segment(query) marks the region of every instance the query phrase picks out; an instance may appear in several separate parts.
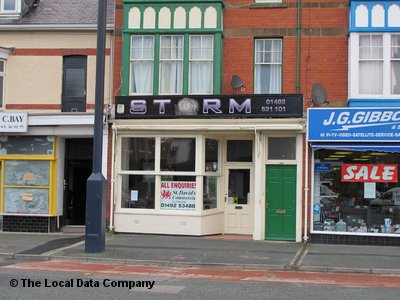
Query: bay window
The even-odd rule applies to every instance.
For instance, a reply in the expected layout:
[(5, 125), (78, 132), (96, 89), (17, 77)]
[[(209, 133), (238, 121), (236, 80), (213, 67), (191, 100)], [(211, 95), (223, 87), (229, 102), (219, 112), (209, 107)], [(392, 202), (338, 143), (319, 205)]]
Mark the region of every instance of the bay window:
[(213, 94), (214, 85), (214, 35), (193, 35), (183, 34), (181, 35), (132, 35), (130, 39), (130, 70), (129, 93), (132, 95), (171, 95), (194, 94)]

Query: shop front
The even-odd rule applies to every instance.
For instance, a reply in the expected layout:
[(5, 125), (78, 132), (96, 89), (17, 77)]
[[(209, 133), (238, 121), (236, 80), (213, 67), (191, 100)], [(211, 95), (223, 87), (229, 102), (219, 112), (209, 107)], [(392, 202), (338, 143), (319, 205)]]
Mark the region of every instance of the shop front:
[[(285, 239), (285, 228), (290, 227), (292, 231), (287, 237), (292, 240), (301, 239), (301, 172), (303, 136), (304, 130), (302, 97), (298, 95), (221, 95), (184, 97), (180, 96), (116, 97), (116, 118), (113, 123), (114, 146), (113, 189), (114, 206), (111, 217), (115, 231), (121, 232), (194, 235), (227, 234), (239, 234), (252, 235), (254, 239), (264, 239), (274, 229), (277, 235), (271, 235), (270, 239)], [(266, 226), (266, 180), (267, 165), (279, 168), (291, 166), (295, 169), (294, 192), (290, 196), (294, 219), (285, 226), (283, 208), (278, 216), (270, 216), (271, 225)], [(274, 206), (272, 199), (270, 209)], [(279, 201), (278, 205), (286, 205)]]
[[(52, 232), (61, 230), (64, 226), (74, 225), (85, 226), (86, 195), (86, 180), (90, 175), (92, 167), (92, 143), (94, 114), (67, 114), (63, 115), (55, 114), (29, 114), (25, 112), (5, 112), (0, 114), (0, 196), (0, 213), (3, 231), (38, 232)], [(105, 126), (104, 135), (108, 134)]]
[(398, 173), (400, 157), (400, 112), (397, 108), (364, 108), (308, 109), (308, 137), (312, 150), (311, 170), (312, 177), (311, 238), (312, 242), (334, 243), (400, 245), (400, 187)]

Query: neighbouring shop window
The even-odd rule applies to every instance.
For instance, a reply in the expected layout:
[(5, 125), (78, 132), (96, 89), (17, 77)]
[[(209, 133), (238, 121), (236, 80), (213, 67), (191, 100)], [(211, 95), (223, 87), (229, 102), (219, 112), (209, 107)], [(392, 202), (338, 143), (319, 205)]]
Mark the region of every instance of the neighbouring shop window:
[(161, 158), (160, 167), (161, 171), (190, 171), (195, 172), (196, 145), (196, 139), (192, 138), (161, 138)]
[(218, 172), (219, 170), (219, 141), (214, 139), (206, 139), (205, 142), (205, 172)]
[(155, 170), (155, 138), (122, 138), (121, 158), (121, 170)]
[(214, 176), (206, 176), (204, 177), (203, 178), (203, 209), (206, 210), (217, 208), (217, 193), (218, 181), (218, 177)]
[(269, 137), (268, 140), (268, 159), (271, 160), (295, 160), (296, 158), (296, 138), (294, 137)]
[[(50, 161), (21, 161), (13, 160), (4, 162), (4, 212), (7, 213), (30, 214), (48, 214), (49, 204), (49, 191)], [(34, 186), (40, 186), (40, 188), (31, 188)]]
[(399, 169), (400, 154), (375, 151), (361, 151), (323, 149), (314, 151), (314, 170), (313, 213), (313, 231), (322, 231), (350, 232), (364, 234), (400, 234), (400, 186), (398, 173)]
[(274, 94), (281, 93), (282, 71), (282, 39), (255, 39), (255, 64), (254, 68), (255, 72), (254, 81), (254, 90), (256, 94)]
[(155, 175), (122, 175), (121, 207), (122, 208), (132, 208), (151, 209), (155, 209)]
[(54, 136), (0, 136), (0, 155), (9, 155), (13, 154), (28, 155), (54, 155)]
[(196, 208), (196, 190), (197, 192), (196, 177), (194, 176), (161, 176), (161, 185), (160, 210), (177, 210), (194, 211)]
[(227, 143), (227, 161), (230, 162), (252, 162), (253, 158), (253, 142), (250, 140), (228, 140)]

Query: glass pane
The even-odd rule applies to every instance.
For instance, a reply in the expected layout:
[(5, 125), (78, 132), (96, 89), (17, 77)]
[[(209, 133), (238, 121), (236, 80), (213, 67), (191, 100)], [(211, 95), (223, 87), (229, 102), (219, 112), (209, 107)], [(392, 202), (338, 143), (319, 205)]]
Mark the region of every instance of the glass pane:
[(5, 213), (33, 214), (49, 214), (49, 193), (48, 189), (38, 189), (16, 188), (4, 188), (4, 209)]
[(400, 94), (400, 60), (396, 61), (392, 61), (391, 66), (392, 71), (391, 76), (391, 93), (394, 94)]
[(194, 138), (161, 138), (161, 160), (160, 165), (161, 171), (195, 171), (196, 141)]
[(16, 9), (16, 0), (4, 0), (4, 10), (7, 11), (15, 11)]
[(66, 68), (65, 73), (65, 93), (67, 97), (84, 97), (86, 79), (85, 81), (85, 71), (84, 69), (72, 68)]
[(160, 94), (182, 94), (183, 80), (183, 63), (180, 61), (164, 61), (160, 63)]
[(360, 94), (382, 94), (383, 90), (383, 62), (379, 61), (363, 61), (359, 62), (360, 72), (359, 74), (360, 80), (359, 86)]
[(34, 155), (32, 154), (41, 155), (53, 155), (54, 136), (0, 136), (0, 154), (3, 155), (7, 154), (11, 154)]
[(4, 61), (0, 60), (0, 72), (4, 72)]
[(391, 54), (391, 58), (400, 59), (400, 35), (393, 35), (391, 41), (391, 47), (392, 45)]
[(49, 186), (50, 166), (50, 161), (5, 161), (5, 175), (4, 184), (7, 185), (33, 186)]
[(161, 185), (160, 192), (161, 190), (160, 201), (160, 210), (177, 210), (194, 211), (196, 208), (196, 176), (161, 176)]
[(252, 158), (253, 148), (252, 150), (253, 142), (250, 140), (228, 140), (227, 143), (227, 161), (230, 162), (252, 162)]
[(155, 170), (155, 138), (122, 138), (121, 159), (121, 170)]
[(121, 208), (151, 209), (155, 209), (155, 176), (145, 175), (122, 175), (121, 203)]
[(219, 164), (219, 141), (214, 139), (206, 139), (205, 142), (205, 172), (218, 172)]
[(282, 160), (292, 160), (296, 159), (296, 138), (294, 137), (271, 137), (269, 138), (268, 139), (268, 159), (270, 159), (275, 160), (273, 159)]
[(202, 61), (195, 61), (190, 63), (190, 74), (189, 78), (190, 78), (189, 88), (190, 94), (212, 94), (213, 75), (212, 77), (213, 66), (212, 62)]
[(153, 61), (133, 61), (131, 68), (131, 92), (137, 94), (151, 94), (153, 91), (153, 74), (154, 66)]
[(215, 208), (217, 208), (217, 185), (218, 179), (217, 177), (205, 176), (203, 179), (203, 210), (207, 210)]
[(229, 199), (228, 204), (249, 204), (250, 182), (250, 169), (230, 169), (229, 172), (228, 195)]

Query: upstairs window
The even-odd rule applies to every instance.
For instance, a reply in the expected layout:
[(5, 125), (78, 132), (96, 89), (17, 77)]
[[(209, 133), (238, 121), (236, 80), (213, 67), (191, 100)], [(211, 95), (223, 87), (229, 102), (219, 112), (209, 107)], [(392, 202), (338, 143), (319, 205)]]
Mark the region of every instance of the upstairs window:
[(5, 13), (3, 14), (10, 13), (16, 13), (18, 12), (18, 8), (19, 0), (0, 0), (0, 13)]
[(282, 77), (282, 40), (278, 39), (257, 39), (255, 42), (255, 73), (254, 92), (257, 94), (276, 94), (281, 93)]
[[(194, 95), (207, 94), (213, 94), (214, 85), (214, 35), (131, 35), (130, 58), (130, 78), (129, 91), (130, 95), (175, 95), (190, 94)], [(183, 79), (188, 77), (188, 81)]]
[(359, 67), (360, 81), (359, 90), (360, 94), (382, 94), (383, 88), (383, 35), (361, 35), (359, 41)]

